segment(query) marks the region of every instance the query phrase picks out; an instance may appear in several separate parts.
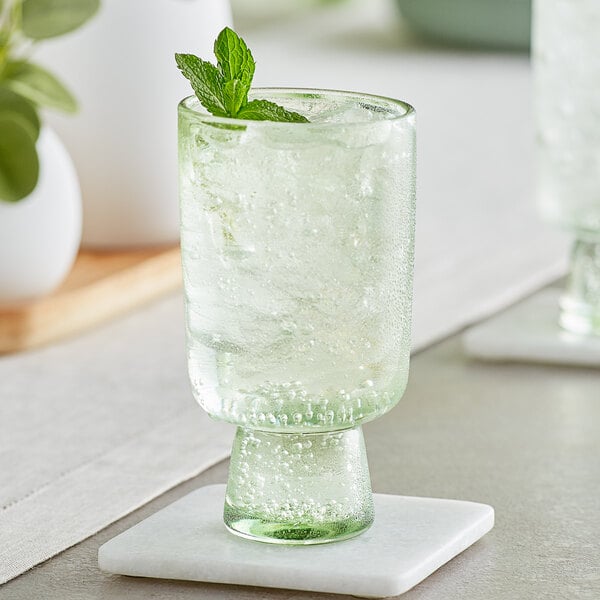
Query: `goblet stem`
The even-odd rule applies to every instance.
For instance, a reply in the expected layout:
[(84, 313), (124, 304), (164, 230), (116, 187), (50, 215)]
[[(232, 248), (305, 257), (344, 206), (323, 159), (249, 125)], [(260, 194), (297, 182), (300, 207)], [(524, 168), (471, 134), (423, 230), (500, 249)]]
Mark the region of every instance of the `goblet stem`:
[(238, 428), (233, 446), (224, 513), (225, 525), (234, 533), (254, 540), (282, 544), (313, 544), (331, 542), (355, 536), (369, 527), (374, 519), (372, 493), (362, 429), (358, 427), (347, 430), (317, 433), (280, 433)]
[(560, 303), (561, 312), (560, 317), (560, 325), (565, 329), (576, 334), (591, 335), (600, 335), (600, 240), (587, 240), (577, 239), (574, 245), (571, 256), (571, 267), (566, 289)]

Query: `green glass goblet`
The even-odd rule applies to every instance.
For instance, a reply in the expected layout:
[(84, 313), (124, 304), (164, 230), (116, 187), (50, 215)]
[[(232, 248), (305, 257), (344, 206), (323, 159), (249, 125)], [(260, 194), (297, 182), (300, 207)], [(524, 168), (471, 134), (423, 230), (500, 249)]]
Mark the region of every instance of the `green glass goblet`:
[(308, 116), (310, 124), (236, 120), (208, 115), (193, 96), (181, 102), (179, 110), (181, 230), (189, 374), (195, 398), (211, 416), (239, 426), (233, 447), (224, 511), (225, 524), (236, 535), (281, 544), (313, 544), (353, 537), (370, 526), (374, 517), (370, 481), (361, 425), (389, 411), (405, 392), (409, 367), (415, 208), (415, 113), (405, 102), (362, 94), (321, 90), (254, 89), (250, 98), (265, 98)]
[(600, 22), (600, 3), (596, 0), (579, 0), (575, 2), (560, 0), (536, 0), (534, 4), (533, 57), (536, 107), (538, 184), (538, 199), (544, 218), (568, 231), (574, 238), (567, 287), (560, 301), (560, 324), (564, 329), (577, 334), (600, 336), (600, 36), (598, 29)]

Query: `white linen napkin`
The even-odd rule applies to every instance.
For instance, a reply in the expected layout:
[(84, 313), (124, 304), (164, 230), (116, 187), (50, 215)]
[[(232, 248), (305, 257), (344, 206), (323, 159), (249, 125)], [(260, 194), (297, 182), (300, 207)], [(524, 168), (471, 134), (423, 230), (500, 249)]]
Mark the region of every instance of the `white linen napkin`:
[(165, 491), (227, 457), (231, 446), (233, 427), (212, 421), (193, 401), (186, 374), (182, 300), (177, 295), (81, 337), (45, 349), (0, 359), (0, 584), (8, 580), (105, 527)]

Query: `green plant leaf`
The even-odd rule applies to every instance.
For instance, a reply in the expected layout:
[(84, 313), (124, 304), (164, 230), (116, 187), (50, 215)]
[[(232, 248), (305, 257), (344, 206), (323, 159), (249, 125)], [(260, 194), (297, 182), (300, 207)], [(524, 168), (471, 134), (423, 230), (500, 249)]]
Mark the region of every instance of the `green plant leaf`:
[(241, 84), (249, 90), (252, 82), (255, 70), (255, 62), (251, 52), (244, 41), (231, 29), (227, 27), (222, 30), (214, 44), (214, 52), (218, 62), (218, 66), (222, 73), (225, 81), (236, 80), (240, 80)]
[(56, 77), (41, 67), (24, 61), (8, 63), (4, 73), (4, 85), (39, 106), (56, 109), (69, 113), (74, 113), (77, 109), (77, 103), (74, 97)]
[(286, 109), (270, 101), (257, 99), (250, 102), (237, 113), (237, 118), (252, 120), (265, 120), (281, 122), (289, 122), (304, 123), (309, 122), (307, 118), (300, 114)]
[(0, 199), (9, 202), (16, 202), (26, 197), (34, 190), (38, 180), (39, 172), (39, 162), (35, 144), (34, 130), (29, 122), (18, 113), (10, 113), (8, 111), (0, 114)]
[(247, 104), (248, 89), (239, 79), (235, 79), (226, 82), (223, 88), (224, 102), (229, 116), (236, 116), (241, 108), (243, 106)]
[(214, 46), (214, 51), (217, 58), (218, 67), (191, 54), (175, 54), (176, 62), (183, 75), (189, 80), (201, 104), (213, 115), (223, 117), (278, 121), (283, 122), (308, 122), (308, 118), (265, 100), (258, 100), (248, 103), (248, 96), (255, 69), (255, 61), (245, 42), (232, 30), (226, 27), (219, 34)]
[(223, 93), (224, 80), (222, 74), (214, 65), (195, 56), (190, 54), (176, 54), (175, 56), (178, 67), (182, 73), (189, 81), (196, 95), (204, 107), (215, 116), (228, 116)]
[(38, 40), (50, 38), (62, 35), (78, 28), (96, 14), (100, 5), (100, 0), (23, 0), (22, 9), (22, 28), (25, 35), (31, 39)]
[(31, 125), (34, 132), (34, 140), (37, 140), (40, 128), (40, 120), (36, 108), (29, 100), (7, 88), (0, 87), (0, 115), (5, 112), (18, 114), (22, 117)]

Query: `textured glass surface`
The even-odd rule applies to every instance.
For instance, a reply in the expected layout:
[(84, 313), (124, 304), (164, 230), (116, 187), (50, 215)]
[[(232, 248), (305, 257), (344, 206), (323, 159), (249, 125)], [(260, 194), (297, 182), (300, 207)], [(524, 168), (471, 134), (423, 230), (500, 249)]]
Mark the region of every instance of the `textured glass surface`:
[(549, 220), (573, 232), (576, 240), (572, 253), (571, 271), (566, 292), (561, 301), (560, 324), (569, 331), (580, 334), (600, 334), (600, 60), (600, 2), (596, 0), (536, 0), (534, 7), (533, 49), (536, 107), (538, 175), (538, 199), (543, 215)]
[(600, 240), (600, 2), (596, 0), (536, 0), (534, 7), (534, 26), (533, 49), (538, 151), (538, 198), (544, 214), (550, 220), (578, 232), (578, 236), (590, 236)]
[(563, 328), (574, 333), (586, 335), (600, 335), (600, 242), (577, 240), (573, 246), (571, 261), (571, 269), (567, 283), (566, 290), (561, 299), (561, 305), (560, 323)]
[(292, 95), (286, 98), (272, 91), (268, 95), (287, 107), (308, 114), (315, 123), (308, 125), (251, 122), (233, 129), (184, 108), (180, 109), (181, 213), (190, 377), (197, 401), (213, 416), (241, 425), (283, 431), (326, 430), (353, 426), (384, 413), (396, 403), (405, 389), (408, 374), (412, 280), (415, 182), (414, 115), (403, 116), (408, 108), (393, 102), (370, 103), (365, 97)]
[[(255, 90), (253, 96), (269, 99), (306, 115), (312, 123), (300, 124), (232, 120), (208, 116), (193, 97), (179, 107), (181, 226), (189, 373), (195, 398), (212, 416), (240, 425), (233, 453), (225, 515), (228, 527), (245, 535), (290, 543), (314, 543), (347, 537), (365, 528), (372, 520), (371, 491), (359, 424), (384, 414), (400, 399), (406, 387), (409, 366), (415, 203), (415, 118), (413, 109), (402, 102), (358, 94), (319, 91)], [(298, 436), (315, 435), (307, 450)], [(255, 504), (248, 498), (262, 492)]]
[(224, 513), (225, 524), (233, 531), (252, 538), (263, 537), (270, 538), (276, 543), (322, 543), (351, 537), (370, 526), (373, 520), (373, 500), (362, 432), (359, 428), (325, 433), (299, 434), (282, 434), (239, 428), (233, 447)]

